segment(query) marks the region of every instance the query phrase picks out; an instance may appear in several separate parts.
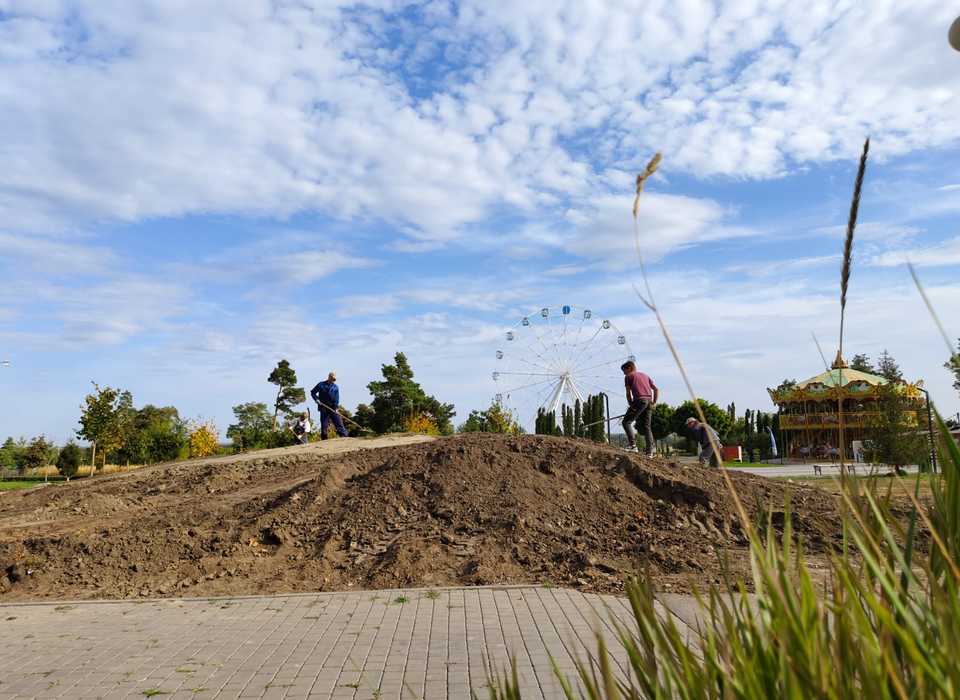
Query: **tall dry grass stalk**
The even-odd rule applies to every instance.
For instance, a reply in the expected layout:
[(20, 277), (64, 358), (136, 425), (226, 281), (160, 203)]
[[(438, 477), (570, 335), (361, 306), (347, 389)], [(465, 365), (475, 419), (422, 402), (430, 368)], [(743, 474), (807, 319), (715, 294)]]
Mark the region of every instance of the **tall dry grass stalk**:
[[(844, 244), (843, 259), (841, 271), (841, 308), (840, 331), (838, 347), (838, 359), (842, 360), (843, 354), (844, 326), (846, 301), (852, 265), (852, 250), (855, 230), (857, 222), (859, 206), (870, 142), (869, 136), (865, 141), (859, 164), (848, 220)], [(845, 460), (845, 430), (843, 410), (842, 385), (843, 368), (841, 364), (838, 368), (838, 380), (837, 384), (839, 452), (841, 479), (845, 479), (847, 475)]]
[[(706, 418), (680, 356), (657, 305), (649, 280), (643, 257), (638, 217), (640, 200), (646, 180), (657, 170), (661, 161), (661, 155), (658, 151), (649, 162), (644, 171), (637, 177), (635, 198), (632, 210), (633, 218), (633, 231), (639, 265), (644, 285), (645, 294), (634, 286), (634, 290), (645, 306), (654, 313), (658, 325), (681, 375), (701, 422), (707, 423)], [(712, 432), (707, 430), (710, 444), (720, 463), (720, 470), (732, 499), (743, 529), (749, 535), (753, 534), (753, 525), (730, 477), (723, 465), (723, 458), (718, 444)]]
[(842, 357), (843, 346), (845, 311), (847, 294), (852, 265), (852, 250), (855, 230), (857, 222), (860, 199), (870, 141), (869, 136), (865, 141), (859, 164), (848, 220), (843, 253), (843, 260), (841, 272), (841, 316), (839, 346), (839, 351)]

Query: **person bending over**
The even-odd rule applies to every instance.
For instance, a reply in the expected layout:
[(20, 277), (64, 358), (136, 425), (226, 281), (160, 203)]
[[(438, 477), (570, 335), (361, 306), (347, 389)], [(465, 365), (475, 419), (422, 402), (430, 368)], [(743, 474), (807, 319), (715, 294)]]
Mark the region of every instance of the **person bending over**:
[[(694, 438), (702, 448), (699, 457), (699, 462), (702, 467), (705, 463), (711, 466), (722, 467), (722, 458), (720, 452), (722, 445), (718, 434), (709, 424), (698, 421), (694, 416), (687, 419), (686, 424), (692, 433)], [(711, 436), (714, 438), (711, 443)], [(714, 445), (716, 448), (716, 453), (714, 450)]]

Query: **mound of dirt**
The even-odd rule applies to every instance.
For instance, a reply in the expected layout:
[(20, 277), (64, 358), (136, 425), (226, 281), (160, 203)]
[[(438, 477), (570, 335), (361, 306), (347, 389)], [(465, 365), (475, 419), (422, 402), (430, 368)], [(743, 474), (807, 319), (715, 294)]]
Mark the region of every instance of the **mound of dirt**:
[[(549, 583), (606, 592), (621, 590), (624, 579), (641, 573), (676, 591), (717, 579), (721, 555), (727, 555), (735, 567), (745, 562), (746, 544), (720, 473), (651, 459), (583, 441), (539, 436), (514, 437), (474, 434), (424, 443), (322, 456), (299, 452), (202, 464), (185, 463), (0, 498), (0, 600), (52, 597), (67, 598), (253, 594), (257, 593), (476, 584)], [(733, 474), (739, 494), (756, 522), (771, 508), (779, 525), (788, 488), (795, 527), (812, 553), (831, 550), (840, 531), (834, 497), (815, 488), (792, 486), (743, 474)]]

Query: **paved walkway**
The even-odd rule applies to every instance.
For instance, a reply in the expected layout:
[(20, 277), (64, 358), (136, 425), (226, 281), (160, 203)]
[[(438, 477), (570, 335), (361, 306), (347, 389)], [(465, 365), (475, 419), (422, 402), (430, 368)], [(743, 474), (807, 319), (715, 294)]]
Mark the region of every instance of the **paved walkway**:
[[(243, 598), (25, 604), (0, 605), (0, 623), (4, 632), (0, 649), (0, 698), (250, 698), (469, 699), (471, 690), (486, 697), (486, 661), (499, 671), (516, 655), (524, 698), (563, 698), (551, 666), (551, 656), (568, 677), (574, 678), (574, 656), (595, 648), (594, 629), (604, 630), (622, 672), (627, 666), (623, 650), (616, 645), (610, 618), (631, 619), (625, 599), (543, 587), (477, 587), (450, 589), (303, 594)], [(690, 619), (689, 598), (664, 598), (679, 624)]]

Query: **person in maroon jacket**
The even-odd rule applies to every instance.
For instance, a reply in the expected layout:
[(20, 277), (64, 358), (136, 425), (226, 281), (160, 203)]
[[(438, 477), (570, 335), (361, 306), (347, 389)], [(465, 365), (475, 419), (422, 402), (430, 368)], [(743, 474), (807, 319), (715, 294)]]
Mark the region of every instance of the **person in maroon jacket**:
[(659, 395), (658, 389), (649, 376), (637, 370), (634, 361), (627, 361), (620, 367), (625, 376), (625, 388), (628, 407), (622, 422), (628, 441), (627, 450), (632, 451), (639, 451), (636, 444), (636, 431), (642, 427), (645, 435), (645, 455), (653, 456), (655, 443), (652, 431), (652, 413)]

